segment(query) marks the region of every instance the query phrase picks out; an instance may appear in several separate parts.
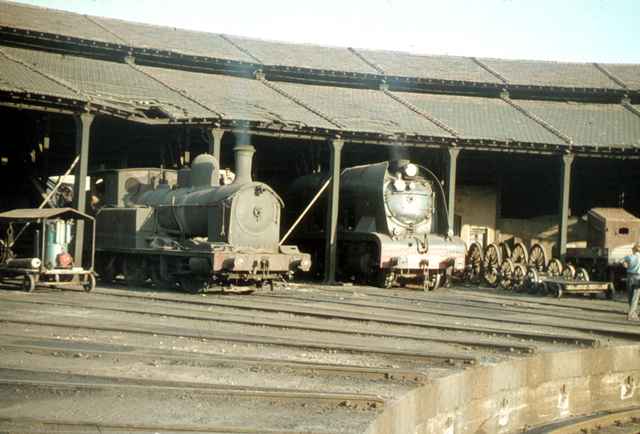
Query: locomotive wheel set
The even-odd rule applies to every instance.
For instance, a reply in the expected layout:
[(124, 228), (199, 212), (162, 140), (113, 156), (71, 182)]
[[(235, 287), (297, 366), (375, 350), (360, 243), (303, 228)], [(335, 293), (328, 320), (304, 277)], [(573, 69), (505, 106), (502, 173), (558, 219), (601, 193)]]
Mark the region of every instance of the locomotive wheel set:
[(506, 290), (523, 291), (545, 294), (551, 293), (560, 298), (564, 292), (570, 292), (595, 294), (604, 292), (608, 298), (612, 298), (615, 293), (615, 288), (612, 282), (596, 282), (591, 280), (588, 270), (583, 267), (578, 267), (568, 262), (564, 262), (555, 257), (547, 260), (548, 256), (543, 246), (538, 243), (532, 244), (528, 250), (523, 242), (517, 242), (511, 249), (507, 243), (490, 243), (484, 250), (478, 242), (472, 242), (467, 250), (464, 279), (468, 282), (477, 284), (483, 282), (492, 287), (496, 287)]

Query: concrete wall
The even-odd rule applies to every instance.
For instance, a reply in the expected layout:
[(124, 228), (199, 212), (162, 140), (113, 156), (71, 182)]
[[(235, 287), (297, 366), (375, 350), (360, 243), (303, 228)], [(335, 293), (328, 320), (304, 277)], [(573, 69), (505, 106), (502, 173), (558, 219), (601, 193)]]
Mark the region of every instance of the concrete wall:
[(599, 411), (616, 411), (640, 405), (640, 394), (638, 389), (640, 345), (627, 345), (541, 354), (492, 365), (484, 365), (465, 369), (459, 373), (436, 379), (412, 391), (383, 411), (368, 429), (367, 434), (481, 434), (522, 432), (524, 428), (545, 424), (576, 416), (593, 414)]

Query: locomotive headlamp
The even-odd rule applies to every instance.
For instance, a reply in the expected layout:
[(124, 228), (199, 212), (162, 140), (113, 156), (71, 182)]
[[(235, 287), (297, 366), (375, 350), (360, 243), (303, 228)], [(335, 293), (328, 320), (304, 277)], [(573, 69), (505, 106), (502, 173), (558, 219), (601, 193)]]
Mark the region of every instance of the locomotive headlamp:
[(408, 186), (408, 190), (414, 190), (416, 187), (416, 183), (414, 182), (409, 182)]
[(406, 188), (406, 184), (403, 180), (399, 179), (398, 179), (393, 182), (393, 185), (396, 191), (404, 191)]
[(406, 176), (412, 177), (416, 176), (418, 172), (418, 168), (415, 164), (409, 163), (404, 168), (404, 172)]

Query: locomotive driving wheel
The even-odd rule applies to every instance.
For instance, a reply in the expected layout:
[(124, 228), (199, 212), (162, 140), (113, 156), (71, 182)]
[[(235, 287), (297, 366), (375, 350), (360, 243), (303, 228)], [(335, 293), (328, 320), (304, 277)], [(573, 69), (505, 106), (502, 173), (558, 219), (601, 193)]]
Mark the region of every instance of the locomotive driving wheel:
[[(501, 242), (500, 244), (499, 242), (499, 248), (501, 256), (500, 255), (501, 259), (504, 258), (510, 258), (512, 254), (512, 250), (509, 245), (509, 244), (505, 242)], [(500, 263), (502, 262), (501, 260)]]
[(570, 264), (566, 264), (562, 272), (562, 277), (569, 280), (573, 280), (575, 278), (576, 274), (576, 270), (574, 266)]
[(525, 282), (527, 274), (527, 270), (524, 264), (520, 263), (514, 264), (513, 275), (512, 279), (514, 284), (512, 285), (514, 290), (519, 291), (523, 289), (525, 285)]
[(204, 280), (195, 278), (191, 276), (183, 276), (177, 279), (181, 289), (185, 292), (192, 294), (198, 294), (206, 292), (208, 288), (208, 282)]
[(424, 291), (433, 291), (439, 288), (441, 284), (442, 279), (442, 275), (439, 271), (435, 271), (432, 273), (425, 274), (423, 283), (423, 287)]
[(525, 277), (525, 284), (524, 284), (526, 288), (529, 293), (534, 293), (539, 292), (541, 287), (539, 277), (539, 273), (535, 266), (528, 266), (527, 273)]
[(547, 256), (545, 251), (542, 245), (538, 243), (534, 243), (531, 247), (529, 252), (528, 265), (535, 268), (538, 272), (544, 271), (547, 265)]
[(30, 274), (26, 274), (23, 276), (22, 289), (27, 292), (31, 292), (35, 289), (36, 285), (36, 279), (34, 275)]
[(466, 255), (466, 277), (469, 282), (476, 282), (481, 274), (483, 263), (483, 254), (481, 246), (476, 242), (470, 243), (470, 245)]
[(515, 265), (516, 263), (527, 264), (528, 262), (528, 252), (525, 246), (522, 242), (515, 243), (515, 245), (511, 253), (510, 258)]
[(396, 280), (396, 276), (394, 272), (389, 270), (380, 270), (377, 275), (377, 286), (383, 288), (388, 289), (392, 287)]
[(590, 277), (587, 270), (582, 267), (580, 267), (575, 269), (575, 280), (580, 281), (589, 281)]
[(513, 278), (514, 272), (514, 265), (512, 259), (506, 258), (501, 264), (499, 270), (499, 286), (503, 289), (508, 290), (512, 288), (514, 282)]
[(494, 288), (498, 283), (498, 271), (501, 261), (500, 262), (501, 256), (500, 251), (497, 245), (491, 242), (486, 248), (484, 254), (482, 265), (483, 277), (486, 283)]
[(124, 261), (124, 265), (123, 269), (125, 278), (127, 285), (132, 286), (141, 286), (145, 284), (147, 277), (146, 266), (146, 262), (142, 258), (132, 255), (127, 257)]
[(556, 277), (561, 276), (563, 271), (563, 267), (562, 263), (559, 259), (555, 258), (554, 258), (550, 260), (547, 268), (547, 272), (550, 277)]

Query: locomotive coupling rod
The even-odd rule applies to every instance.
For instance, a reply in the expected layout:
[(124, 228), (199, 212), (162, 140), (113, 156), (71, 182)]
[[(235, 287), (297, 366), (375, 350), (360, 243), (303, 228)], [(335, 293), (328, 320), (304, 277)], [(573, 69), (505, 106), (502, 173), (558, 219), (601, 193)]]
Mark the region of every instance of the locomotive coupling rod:
[(287, 232), (282, 238), (279, 243), (279, 246), (283, 245), (283, 244), (289, 236), (313, 206), (317, 200), (319, 198), (329, 185), (333, 177), (328, 177), (328, 178), (323, 185), (309, 203)]
[[(38, 209), (44, 208), (51, 198), (62, 184), (64, 178), (69, 175), (79, 161), (79, 156), (80, 155), (76, 156), (68, 170), (63, 174), (65, 175), (60, 176), (56, 184), (49, 194), (44, 198)], [(26, 229), (30, 226), (30, 222), (27, 222), (21, 229), (15, 237), (9, 248), (13, 247), (15, 243)]]

